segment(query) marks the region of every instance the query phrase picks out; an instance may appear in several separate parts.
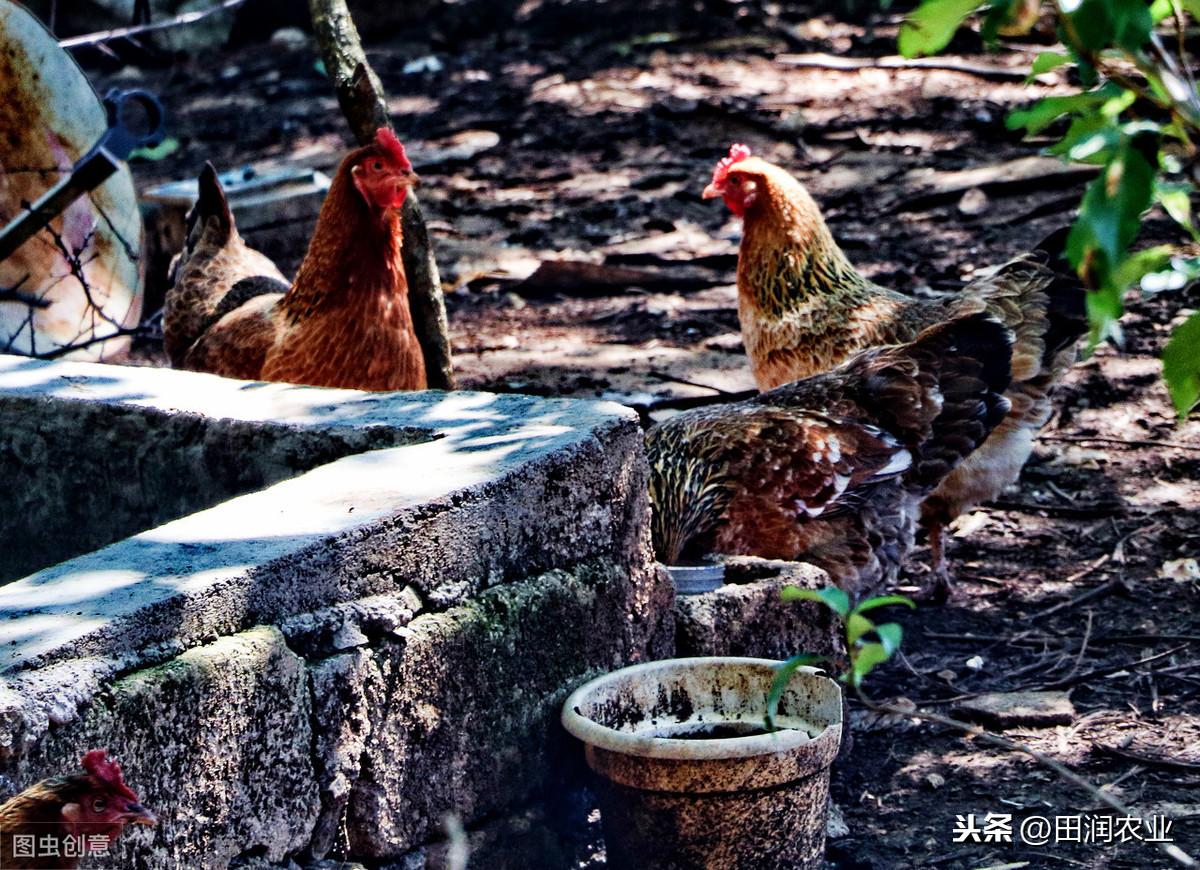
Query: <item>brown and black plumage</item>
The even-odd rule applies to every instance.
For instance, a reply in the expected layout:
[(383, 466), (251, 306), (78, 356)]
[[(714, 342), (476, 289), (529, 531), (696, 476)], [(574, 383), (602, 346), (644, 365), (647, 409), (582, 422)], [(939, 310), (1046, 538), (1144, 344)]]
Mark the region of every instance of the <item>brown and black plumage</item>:
[(233, 377), (369, 390), (413, 390), (427, 387), (424, 360), (409, 309), (407, 280), (402, 261), (401, 206), (417, 178), (400, 142), (388, 128), (380, 128), (373, 143), (354, 150), (344, 158), (333, 179), (296, 278), (290, 285), (267, 258), (247, 246), (240, 236), (215, 171), (208, 165), (200, 177), (200, 195), (190, 215), (186, 246), (172, 266), (173, 283), (164, 308), (164, 342), (173, 366)]
[(81, 858), (91, 853), (105, 852), (128, 824), (157, 825), (156, 816), (139, 803), (137, 796), (124, 781), (120, 766), (99, 748), (83, 754), (80, 771), (39, 781), (0, 805), (0, 867), (69, 870), (78, 866)]
[(660, 560), (668, 564), (713, 554), (744, 555), (809, 561), (822, 567), (847, 591), (861, 594), (893, 582), (912, 543), (920, 502), (981, 444), (1009, 410), (1003, 394), (1010, 381), (1011, 332), (987, 314), (980, 313), (935, 326), (910, 344), (865, 350), (834, 370), (773, 389), (750, 400), (684, 412), (647, 432), (654, 547)]
[(922, 521), (930, 530), (936, 570), (942, 571), (941, 529), (972, 506), (994, 498), (1016, 478), (1032, 450), (1034, 438), (1051, 414), (1050, 391), (1075, 359), (1075, 342), (1086, 331), (1085, 292), (1060, 259), (1063, 232), (1047, 240), (1039, 250), (1021, 255), (965, 286), (960, 293), (933, 299), (915, 299), (871, 282), (858, 272), (836, 243), (817, 206), (802, 184), (784, 169), (752, 156), (746, 146), (735, 146), (718, 165), (704, 197), (720, 197), (745, 222), (737, 269), (739, 316), (745, 346), (759, 387), (764, 390), (830, 369), (863, 348), (911, 341), (929, 326), (976, 312), (988, 312), (1010, 329), (1014, 336), (1011, 385), (1006, 395), (1012, 408), (982, 447), (950, 474), (924, 504)]

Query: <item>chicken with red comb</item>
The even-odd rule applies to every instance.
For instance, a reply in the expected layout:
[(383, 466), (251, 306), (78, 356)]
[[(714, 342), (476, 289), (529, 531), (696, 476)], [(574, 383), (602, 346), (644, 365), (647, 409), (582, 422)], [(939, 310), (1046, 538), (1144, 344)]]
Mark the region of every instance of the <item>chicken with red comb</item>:
[(0, 804), (0, 867), (7, 868), (76, 868), (86, 855), (107, 852), (127, 824), (157, 825), (156, 816), (140, 803), (137, 794), (125, 783), (120, 765), (101, 748), (85, 752), (81, 760), (82, 772), (42, 780)]
[(427, 387), (424, 359), (409, 310), (408, 285), (401, 254), (403, 243), (400, 210), (418, 178), (401, 142), (392, 130), (379, 127), (372, 142), (347, 154), (336, 172), (300, 268), (290, 286), (271, 261), (244, 243), (214, 168), (208, 164), (200, 176), (199, 197), (188, 218), (188, 239), (171, 268), (174, 285), (168, 293), (164, 310), (164, 345), (173, 366), (239, 378), (369, 390), (413, 390)]
[(944, 527), (971, 507), (994, 499), (1015, 480), (1032, 451), (1036, 434), (1051, 416), (1051, 392), (1075, 359), (1075, 343), (1087, 330), (1084, 289), (1061, 253), (1066, 233), (1055, 233), (1035, 249), (985, 271), (956, 293), (916, 298), (877, 284), (859, 272), (836, 242), (817, 205), (802, 183), (785, 169), (753, 155), (744, 145), (734, 145), (715, 167), (712, 182), (702, 191), (705, 199), (720, 198), (744, 224), (737, 265), (738, 313), (744, 343), (758, 387), (768, 390), (831, 370), (864, 349), (913, 341), (925, 329), (986, 311), (1013, 332), (1012, 377), (1006, 396), (1011, 409), (982, 445), (956, 467), (922, 503), (922, 524), (929, 531), (936, 594), (948, 595), (949, 574), (942, 553)]

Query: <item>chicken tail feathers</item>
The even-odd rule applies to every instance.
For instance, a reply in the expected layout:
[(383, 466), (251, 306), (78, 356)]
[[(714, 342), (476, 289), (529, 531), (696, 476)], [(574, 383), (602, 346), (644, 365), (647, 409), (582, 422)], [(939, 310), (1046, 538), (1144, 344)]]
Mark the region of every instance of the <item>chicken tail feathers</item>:
[(219, 237), (213, 241), (220, 243), (228, 240), (235, 228), (234, 220), (224, 191), (212, 162), (206, 162), (198, 180), (199, 195), (196, 202), (188, 216), (188, 226), (189, 236), (196, 225), (207, 226), (210, 219), (215, 219), (215, 227), (218, 231)]
[(1003, 396), (1011, 380), (1011, 358), (1013, 337), (1011, 331), (991, 316), (979, 313), (934, 326), (923, 333), (907, 349), (921, 367), (923, 382), (931, 376), (941, 401), (940, 409), (929, 428), (928, 434), (917, 447), (917, 461), (908, 479), (911, 486), (918, 492), (929, 492), (984, 442), (1009, 411), (1011, 403)]

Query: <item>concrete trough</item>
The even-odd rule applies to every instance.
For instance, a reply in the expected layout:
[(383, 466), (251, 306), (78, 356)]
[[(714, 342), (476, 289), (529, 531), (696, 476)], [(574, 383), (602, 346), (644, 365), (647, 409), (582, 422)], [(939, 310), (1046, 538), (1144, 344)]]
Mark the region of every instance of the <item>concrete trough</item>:
[(112, 863), (135, 868), (320, 867), (326, 855), (408, 870), (446, 866), (445, 819), (452, 812), (466, 827), (479, 867), (570, 867), (595, 844), (582, 753), (558, 726), (558, 708), (570, 690), (602, 672), (671, 654), (770, 656), (836, 651), (836, 629), (818, 607), (781, 604), (781, 585), (824, 586), (828, 578), (812, 566), (741, 559), (727, 565), (728, 586), (677, 600), (667, 572), (651, 558), (643, 437), (632, 411), (610, 403), (471, 393), (376, 394), (228, 380), (204, 374), (0, 356), (0, 713), (0, 798), (73, 767), (84, 750), (104, 746), (121, 759), (129, 781), (162, 823), (125, 832)]
[(557, 707), (569, 689), (595, 673), (672, 652), (671, 585), (650, 557), (641, 434), (632, 413), (614, 404), (465, 393), (373, 394), (232, 381), (202, 374), (0, 357), (0, 472), (5, 478), (0, 545), (9, 575), (32, 571), (0, 587), (0, 773), (5, 793), (73, 767), (84, 749), (105, 746), (123, 760), (129, 780), (163, 821), (157, 829), (131, 831), (119, 842), (121, 867), (227, 867), (234, 859), (281, 862), (338, 853), (379, 861), (411, 856), (442, 836), (443, 817), (453, 811), (468, 825), (529, 804), (558, 784), (573, 747), (556, 731)]

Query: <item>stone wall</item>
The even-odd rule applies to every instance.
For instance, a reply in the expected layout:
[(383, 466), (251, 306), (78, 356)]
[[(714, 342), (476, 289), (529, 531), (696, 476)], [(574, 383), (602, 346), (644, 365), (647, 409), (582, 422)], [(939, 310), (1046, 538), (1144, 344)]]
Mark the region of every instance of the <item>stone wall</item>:
[[(743, 584), (676, 603), (668, 576), (650, 557), (642, 434), (632, 414), (616, 405), (462, 393), (385, 395), (242, 383), (201, 374), (0, 358), (0, 419), (12, 422), (9, 446), (30, 432), (51, 433), (27, 480), (68, 480), (123, 491), (141, 481), (207, 493), (202, 508), (0, 587), (0, 794), (74, 768), (85, 749), (105, 746), (122, 761), (128, 780), (162, 822), (125, 833), (113, 865), (143, 868), (318, 865), (324, 855), (349, 855), (385, 868), (445, 866), (444, 820), (451, 813), (467, 827), (481, 867), (572, 866), (572, 849), (594, 833), (585, 826), (589, 804), (580, 750), (557, 725), (565, 694), (590, 676), (647, 658), (686, 654), (783, 655), (818, 646), (832, 635), (815, 613), (777, 603), (780, 584), (824, 585), (824, 574), (807, 567), (757, 563), (731, 571)], [(213, 501), (222, 469), (231, 466), (258, 490)], [(113, 516), (96, 500), (73, 518), (113, 528)], [(158, 510), (149, 490), (128, 495), (143, 520)]]

